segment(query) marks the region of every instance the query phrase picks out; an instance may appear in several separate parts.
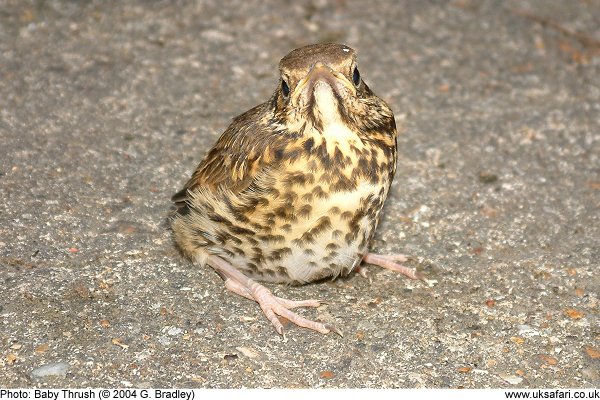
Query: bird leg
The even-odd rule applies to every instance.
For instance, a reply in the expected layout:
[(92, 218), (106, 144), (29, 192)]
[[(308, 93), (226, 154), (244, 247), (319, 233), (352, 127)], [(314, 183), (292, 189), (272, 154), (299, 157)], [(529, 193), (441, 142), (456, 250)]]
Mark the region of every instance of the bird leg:
[(284, 317), (296, 325), (317, 331), (321, 333), (326, 334), (332, 331), (342, 336), (341, 331), (329, 324), (309, 320), (289, 310), (295, 307), (317, 307), (323, 302), (316, 300), (293, 301), (275, 296), (269, 289), (250, 278), (246, 276), (229, 263), (217, 256), (212, 255), (208, 257), (207, 263), (221, 275), (225, 280), (225, 284), (226, 288), (242, 296), (257, 302), (265, 315), (273, 325), (279, 334), (283, 334), (283, 326), (277, 315)]
[(367, 253), (363, 258), (363, 262), (370, 264), (379, 266), (402, 274), (412, 279), (417, 279), (424, 280), (424, 277), (414, 269), (405, 266), (399, 263), (409, 260), (406, 256), (401, 254), (397, 254), (383, 255), (371, 253)]

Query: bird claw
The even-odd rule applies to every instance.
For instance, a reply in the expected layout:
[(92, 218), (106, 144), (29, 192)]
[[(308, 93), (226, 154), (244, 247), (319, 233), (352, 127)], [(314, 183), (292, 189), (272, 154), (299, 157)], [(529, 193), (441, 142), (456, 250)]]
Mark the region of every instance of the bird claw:
[(365, 279), (369, 279), (369, 277), (367, 273), (368, 272), (367, 268), (364, 267), (360, 265), (357, 265), (354, 270), (357, 273), (362, 277)]
[(324, 324), (325, 328), (337, 334), (341, 337), (343, 337), (344, 336), (342, 331), (333, 325), (329, 324)]
[(295, 324), (302, 327), (326, 334), (332, 331), (342, 335), (338, 329), (331, 325), (320, 322), (310, 320), (292, 311), (287, 306), (291, 304), (296, 305), (303, 302), (284, 299), (274, 296), (268, 289), (261, 285), (254, 289), (255, 299), (259, 304), (265, 314), (280, 335), (284, 334), (283, 325), (277, 316), (282, 317)]

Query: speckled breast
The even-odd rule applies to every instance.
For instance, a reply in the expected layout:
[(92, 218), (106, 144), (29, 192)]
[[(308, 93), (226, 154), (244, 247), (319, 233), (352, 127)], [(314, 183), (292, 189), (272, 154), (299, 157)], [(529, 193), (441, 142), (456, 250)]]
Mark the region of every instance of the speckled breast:
[(214, 251), (248, 275), (264, 281), (281, 282), (299, 284), (349, 273), (361, 260), (371, 240), (395, 170), (395, 149), (386, 152), (383, 147), (365, 147), (343, 154), (338, 147), (330, 148), (322, 140), (320, 146), (288, 163), (283, 153), (283, 168), (272, 170), (262, 176), (250, 190), (240, 196), (232, 214), (236, 220), (235, 224), (227, 223), (229, 236), (219, 247), (213, 247)]

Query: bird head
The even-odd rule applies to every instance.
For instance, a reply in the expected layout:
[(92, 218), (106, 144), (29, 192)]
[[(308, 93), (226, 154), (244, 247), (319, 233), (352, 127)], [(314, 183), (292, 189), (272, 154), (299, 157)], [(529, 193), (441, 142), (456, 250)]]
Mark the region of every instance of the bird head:
[(310, 126), (320, 130), (329, 124), (342, 122), (350, 126), (364, 123), (369, 120), (379, 118), (377, 111), (385, 112), (387, 119), (391, 113), (383, 101), (373, 94), (361, 77), (357, 64), (356, 51), (346, 45), (329, 43), (305, 46), (294, 50), (284, 57), (279, 63), (280, 77), (279, 85), (272, 99), (278, 114), (283, 116), (289, 130), (299, 130)]

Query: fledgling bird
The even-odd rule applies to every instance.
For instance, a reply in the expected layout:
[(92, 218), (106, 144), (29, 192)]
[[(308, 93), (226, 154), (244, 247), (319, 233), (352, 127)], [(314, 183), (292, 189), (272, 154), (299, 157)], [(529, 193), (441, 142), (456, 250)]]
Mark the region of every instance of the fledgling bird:
[(355, 50), (340, 44), (315, 44), (293, 50), (279, 62), (280, 77), (278, 87), (269, 100), (236, 117), (195, 171), (182, 190), (173, 196), (176, 209), (171, 225), (175, 241), (183, 253), (198, 265), (209, 265), (220, 274), (229, 290), (257, 302), (278, 333), (284, 333), (278, 314), (296, 324), (322, 333), (341, 332), (332, 325), (307, 319), (290, 310), (295, 307), (318, 307), (322, 302), (318, 300), (294, 301), (274, 296), (271, 291), (256, 281), (299, 284), (346, 275), (364, 262), (395, 270), (413, 279), (421, 278), (417, 272), (398, 263), (406, 259), (401, 255), (380, 255), (369, 253), (369, 248), (396, 169), (397, 144), (395, 119), (389, 106), (371, 91), (359, 74)]

